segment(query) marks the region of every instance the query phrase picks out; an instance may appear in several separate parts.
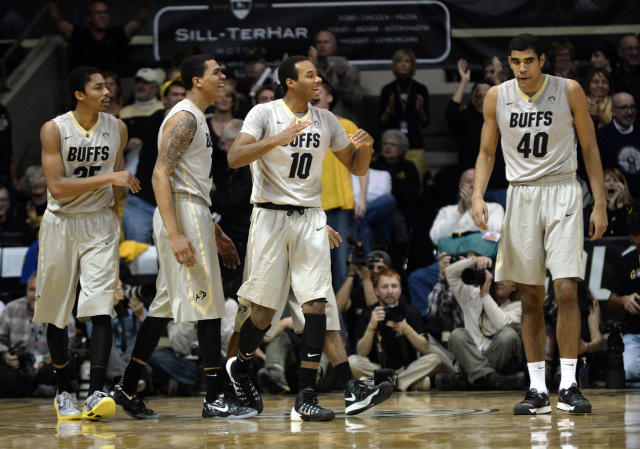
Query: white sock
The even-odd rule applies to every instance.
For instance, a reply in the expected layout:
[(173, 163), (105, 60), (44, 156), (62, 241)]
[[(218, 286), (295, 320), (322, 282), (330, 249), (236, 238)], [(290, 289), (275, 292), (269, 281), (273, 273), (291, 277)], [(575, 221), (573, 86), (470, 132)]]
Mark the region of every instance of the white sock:
[(530, 377), (530, 389), (535, 389), (539, 393), (548, 393), (545, 380), (545, 361), (535, 362), (527, 363), (528, 370)]
[(559, 390), (566, 389), (570, 388), (576, 381), (575, 372), (576, 374), (577, 359), (560, 358), (561, 378)]

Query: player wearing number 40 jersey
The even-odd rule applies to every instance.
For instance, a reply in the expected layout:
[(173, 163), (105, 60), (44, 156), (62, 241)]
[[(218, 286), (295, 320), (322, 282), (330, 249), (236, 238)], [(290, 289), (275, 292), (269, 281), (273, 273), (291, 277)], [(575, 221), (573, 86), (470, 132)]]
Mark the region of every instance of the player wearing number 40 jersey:
[[(227, 369), (240, 402), (261, 410), (262, 402), (248, 375), (249, 362), (270, 325), (275, 314), (287, 300), (290, 288), (295, 298), (292, 314), (301, 309), (303, 319), (299, 392), (290, 416), (293, 420), (322, 421), (333, 419), (333, 412), (319, 406), (314, 388), (317, 368), (325, 345), (325, 333), (327, 342), (338, 340), (339, 321), (335, 297), (331, 292), (330, 248), (325, 214), (321, 207), (321, 178), (322, 164), (326, 151), (330, 148), (341, 162), (354, 174), (363, 175), (367, 172), (372, 152), (373, 139), (362, 129), (348, 136), (331, 111), (315, 108), (308, 103), (319, 97), (322, 81), (314, 64), (305, 57), (295, 56), (283, 61), (278, 70), (281, 85), (285, 92), (283, 99), (256, 106), (247, 115), (242, 129), (228, 154), (229, 165), (234, 168), (251, 164), (253, 183), (251, 201), (254, 206), (248, 243), (244, 283), (238, 291), (238, 298), (251, 303), (250, 314), (240, 328), (238, 356), (228, 360)], [(327, 351), (344, 385), (347, 414), (354, 414), (386, 399), (392, 391), (388, 383), (379, 388), (366, 387), (353, 381), (342, 343), (331, 345)]]
[(509, 183), (506, 209), (495, 269), (495, 281), (514, 281), (523, 295), (522, 335), (527, 356), (531, 385), (524, 400), (514, 407), (514, 414), (537, 414), (551, 411), (545, 379), (545, 330), (542, 310), (546, 267), (550, 269), (558, 304), (557, 340), (561, 359), (561, 378), (557, 408), (574, 413), (591, 413), (591, 404), (577, 389), (575, 377), (581, 323), (577, 300), (577, 281), (583, 278), (582, 262), (583, 240), (581, 189), (576, 179), (576, 135), (579, 140), (595, 203), (590, 220), (590, 235), (592, 239), (600, 238), (606, 229), (607, 221), (602, 169), (592, 120), (589, 116), (585, 94), (577, 82), (544, 74), (541, 70), (546, 58), (539, 37), (522, 33), (509, 43), (509, 62), (515, 78), (489, 90), (484, 101), (484, 121), (480, 151), (477, 159), (472, 208), (474, 222), (481, 228), (487, 229), (487, 210), (483, 197), (492, 169), (498, 139), (500, 137)]
[[(69, 91), (77, 105), (75, 109), (45, 123), (41, 129), (42, 164), (48, 191), (48, 205), (41, 224), (34, 321), (49, 323), (47, 331), (47, 340), (57, 380), (58, 391), (54, 404), (59, 419), (86, 419), (97, 420), (115, 414), (115, 402), (102, 391), (111, 344), (111, 315), (118, 274), (119, 224), (115, 212), (111, 209), (120, 186), (127, 187), (136, 194), (140, 188), (139, 180), (126, 171), (119, 171), (122, 164), (122, 152), (127, 140), (127, 130), (123, 122), (103, 112), (109, 103), (109, 92), (98, 68), (80, 67), (73, 70), (68, 77)], [(76, 299), (76, 287), (79, 280), (81, 288), (77, 308), (77, 318), (91, 318), (93, 325), (89, 395), (81, 412), (78, 408), (72, 384), (72, 368), (69, 362), (66, 326)]]

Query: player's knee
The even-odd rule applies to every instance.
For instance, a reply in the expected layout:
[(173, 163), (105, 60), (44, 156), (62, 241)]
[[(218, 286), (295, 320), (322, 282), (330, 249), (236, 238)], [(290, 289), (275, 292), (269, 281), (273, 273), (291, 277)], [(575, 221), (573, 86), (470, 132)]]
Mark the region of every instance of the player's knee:
[(576, 303), (577, 299), (577, 286), (575, 282), (569, 279), (561, 279), (554, 282), (554, 291), (558, 307), (563, 307)]
[(325, 298), (318, 298), (320, 299), (315, 299), (307, 302), (302, 305), (303, 313), (306, 314), (308, 313), (313, 314), (325, 314), (326, 300)]
[(251, 311), (251, 320), (257, 329), (266, 329), (271, 323), (275, 310), (262, 306), (256, 304), (252, 304)]

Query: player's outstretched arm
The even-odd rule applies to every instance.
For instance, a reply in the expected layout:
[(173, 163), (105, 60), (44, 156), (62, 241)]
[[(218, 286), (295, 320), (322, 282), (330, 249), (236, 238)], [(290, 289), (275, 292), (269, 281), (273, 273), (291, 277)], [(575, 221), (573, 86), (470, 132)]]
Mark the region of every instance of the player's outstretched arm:
[(232, 146), (227, 155), (227, 159), (228, 163), (231, 168), (237, 168), (248, 165), (256, 160), (277, 146), (283, 146), (287, 145), (293, 141), (295, 137), (303, 133), (306, 128), (311, 125), (311, 121), (297, 123), (297, 120), (293, 120), (291, 124), (281, 132), (279, 134), (257, 141), (254, 137), (247, 133), (240, 133), (236, 138)]
[(594, 200), (594, 207), (590, 217), (589, 236), (594, 240), (601, 237), (605, 232), (607, 225), (607, 218), (603, 171), (593, 122), (588, 112), (588, 107), (585, 93), (579, 84), (572, 79), (569, 83), (568, 97), (573, 117), (574, 125), (582, 151), (583, 158), (588, 175)]
[(180, 159), (191, 143), (197, 129), (197, 123), (195, 117), (190, 112), (180, 111), (170, 118), (165, 125), (152, 178), (152, 184), (157, 205), (164, 225), (167, 231), (173, 253), (179, 263), (191, 267), (195, 262), (195, 251), (192, 245), (180, 230), (175, 214), (171, 192), (169, 177), (174, 171)]
[(373, 150), (373, 139), (365, 130), (359, 129), (354, 133), (349, 135), (350, 145), (343, 149), (334, 153), (341, 163), (347, 167), (352, 174), (359, 176), (363, 176), (367, 174)]
[(492, 172), (495, 160), (495, 156), (499, 135), (499, 130), (496, 115), (496, 110), (498, 94), (497, 88), (494, 85), (486, 94), (483, 106), (484, 123), (482, 128), (480, 148), (475, 168), (474, 183), (474, 188), (472, 196), (472, 215), (474, 222), (480, 229), (488, 230), (488, 210), (483, 198), (485, 192)]
[(42, 126), (40, 134), (42, 149), (42, 165), (48, 190), (55, 199), (77, 196), (97, 189), (107, 184), (129, 187), (134, 192), (139, 192), (140, 184), (136, 177), (127, 172), (113, 172), (79, 178), (65, 177), (65, 170), (60, 150), (60, 132), (54, 121), (48, 121)]

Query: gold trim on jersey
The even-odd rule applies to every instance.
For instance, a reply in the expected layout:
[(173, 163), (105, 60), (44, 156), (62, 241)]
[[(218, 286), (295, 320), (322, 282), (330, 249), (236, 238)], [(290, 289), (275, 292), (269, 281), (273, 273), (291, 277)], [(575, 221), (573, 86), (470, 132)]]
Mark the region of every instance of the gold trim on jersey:
[(277, 101), (279, 101), (283, 107), (285, 112), (288, 115), (293, 119), (294, 119), (299, 123), (309, 120), (310, 115), (311, 111), (310, 107), (307, 108), (307, 112), (305, 114), (302, 118), (298, 118), (290, 109), (286, 104), (283, 99), (281, 99)]
[(545, 89), (548, 83), (549, 78), (547, 75), (543, 75), (545, 78), (542, 85), (538, 91), (532, 96), (528, 95), (521, 90), (517, 81), (515, 81), (516, 91), (520, 96), (526, 103), (531, 104), (535, 102), (541, 96)]
[(69, 111), (69, 114), (74, 125), (83, 136), (87, 138), (91, 138), (95, 132), (101, 120), (101, 115), (102, 114), (98, 113), (98, 118), (93, 126), (88, 130), (87, 130), (78, 122), (73, 113), (73, 111)]
[[(183, 99), (186, 100), (192, 104), (197, 112), (200, 114), (201, 118), (205, 120), (206, 122), (206, 117), (203, 112), (196, 103), (187, 98)], [(191, 111), (185, 110), (186, 112), (190, 112)], [(183, 108), (182, 110), (184, 110)]]

